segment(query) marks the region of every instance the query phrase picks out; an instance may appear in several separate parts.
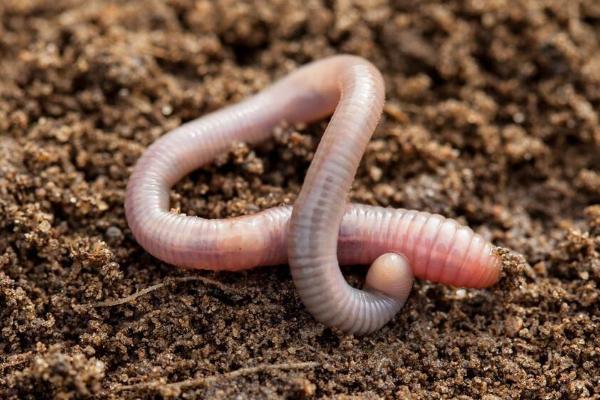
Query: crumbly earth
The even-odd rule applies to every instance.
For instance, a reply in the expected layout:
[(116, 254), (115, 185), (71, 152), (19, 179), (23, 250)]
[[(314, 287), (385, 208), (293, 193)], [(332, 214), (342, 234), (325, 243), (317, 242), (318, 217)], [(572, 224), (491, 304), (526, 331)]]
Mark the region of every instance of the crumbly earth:
[[(600, 137), (600, 3), (595, 0), (453, 0), (445, 2), (404, 0), (147, 0), (141, 1), (1, 0), (0, 11), (0, 399), (241, 398), (526, 398), (569, 399), (600, 398)], [(356, 202), (431, 211), (458, 218), (506, 250), (502, 282), (487, 290), (464, 290), (418, 281), (403, 311), (381, 331), (367, 337), (344, 336), (317, 323), (302, 307), (285, 266), (234, 273), (182, 271), (152, 258), (135, 243), (123, 215), (124, 190), (134, 162), (151, 142), (179, 124), (247, 97), (303, 63), (337, 53), (354, 53), (369, 59), (383, 71), (387, 87), (386, 111), (363, 161), (350, 197)], [(305, 126), (281, 126), (267, 143), (254, 149), (237, 143), (214, 163), (184, 179), (173, 189), (172, 206), (188, 213), (213, 218), (244, 214), (293, 201), (326, 122)], [(361, 285), (365, 268), (346, 269), (351, 284)]]

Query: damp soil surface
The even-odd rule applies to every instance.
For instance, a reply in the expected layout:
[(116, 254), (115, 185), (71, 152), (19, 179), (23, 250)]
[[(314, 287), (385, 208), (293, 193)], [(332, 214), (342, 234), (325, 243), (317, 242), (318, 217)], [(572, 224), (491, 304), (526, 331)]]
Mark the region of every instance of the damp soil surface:
[[(600, 398), (600, 97), (600, 5), (596, 0), (559, 1), (265, 0), (147, 0), (143, 1), (1, 0), (0, 9), (0, 399), (265, 398), (525, 398), (570, 399)], [(369, 59), (381, 69), (388, 89), (384, 116), (367, 150), (350, 196), (353, 201), (375, 205), (420, 209), (459, 219), (504, 249), (504, 272), (500, 283), (487, 290), (464, 290), (419, 280), (403, 310), (383, 329), (367, 337), (345, 336), (318, 323), (303, 309), (285, 265), (236, 273), (179, 270), (148, 255), (133, 239), (123, 212), (125, 187), (133, 166), (148, 145), (176, 126), (249, 96), (303, 63), (337, 53), (353, 53)], [(172, 191), (171, 206), (192, 215), (220, 218), (251, 213), (277, 205), (293, 203), (326, 121), (306, 126), (280, 126), (269, 141), (255, 148), (233, 143), (230, 153), (182, 180)], [(361, 286), (366, 267), (345, 268), (350, 283)]]

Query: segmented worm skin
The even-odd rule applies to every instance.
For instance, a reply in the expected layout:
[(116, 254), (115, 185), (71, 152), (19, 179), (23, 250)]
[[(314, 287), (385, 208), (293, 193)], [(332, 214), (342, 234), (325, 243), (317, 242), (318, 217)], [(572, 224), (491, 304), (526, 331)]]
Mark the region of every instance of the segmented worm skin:
[[(126, 216), (134, 237), (146, 251), (165, 262), (182, 267), (218, 270), (238, 270), (264, 265), (285, 264), (289, 260), (294, 280), (302, 300), (312, 314), (326, 325), (359, 334), (370, 332), (385, 324), (403, 305), (412, 284), (412, 276), (456, 286), (485, 287), (497, 281), (500, 271), (500, 262), (491, 245), (467, 227), (435, 214), (354, 204), (346, 205), (346, 193), (350, 186), (360, 159), (379, 117), (383, 103), (383, 81), (377, 69), (362, 58), (342, 55), (307, 64), (259, 93), (241, 102), (187, 123), (166, 134), (150, 146), (138, 161), (128, 183), (125, 205)], [(181, 178), (229, 149), (232, 142), (241, 141), (252, 144), (267, 139), (276, 125), (284, 120), (290, 123), (304, 123), (321, 119), (336, 110), (320, 144), (292, 214), (292, 207), (276, 207), (248, 216), (212, 220), (178, 214), (169, 210), (169, 190)], [(348, 286), (339, 270), (338, 261), (343, 265), (373, 263), (366, 279), (366, 291), (360, 291)]]

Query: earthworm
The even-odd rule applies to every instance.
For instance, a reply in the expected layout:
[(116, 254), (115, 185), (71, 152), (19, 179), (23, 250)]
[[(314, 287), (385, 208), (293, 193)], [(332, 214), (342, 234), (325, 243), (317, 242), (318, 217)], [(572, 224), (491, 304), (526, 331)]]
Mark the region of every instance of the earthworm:
[[(346, 203), (346, 195), (363, 152), (381, 114), (384, 94), (383, 80), (377, 69), (369, 62), (356, 56), (338, 55), (305, 65), (259, 93), (243, 101), (184, 124), (161, 137), (147, 149), (137, 162), (128, 183), (125, 204), (126, 217), (133, 235), (143, 248), (155, 257), (176, 266), (217, 270), (238, 270), (259, 266), (285, 264), (289, 260), (293, 277), (301, 299), (311, 313), (324, 324), (350, 333), (363, 334), (376, 330), (383, 325), (403, 306), (412, 285), (413, 276), (455, 286), (486, 287), (498, 281), (501, 264), (491, 244), (467, 227), (436, 214)], [(294, 124), (311, 122), (324, 118), (335, 112), (319, 145), (294, 208), (287, 206), (274, 207), (252, 215), (213, 220), (189, 216), (169, 211), (169, 189), (182, 177), (228, 150), (233, 142), (257, 143), (268, 138), (276, 125), (283, 121)], [(338, 259), (341, 264), (372, 264), (368, 272), (364, 291), (353, 289), (345, 281), (338, 267)]]

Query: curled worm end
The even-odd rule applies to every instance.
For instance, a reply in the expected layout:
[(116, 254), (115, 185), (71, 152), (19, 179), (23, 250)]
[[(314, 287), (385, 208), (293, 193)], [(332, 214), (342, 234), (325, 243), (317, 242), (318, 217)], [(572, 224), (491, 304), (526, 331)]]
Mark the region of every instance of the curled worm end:
[(374, 289), (395, 299), (404, 302), (407, 298), (411, 290), (414, 279), (412, 271), (406, 258), (400, 254), (394, 253), (385, 253), (374, 260), (367, 274), (365, 285), (368, 288)]

